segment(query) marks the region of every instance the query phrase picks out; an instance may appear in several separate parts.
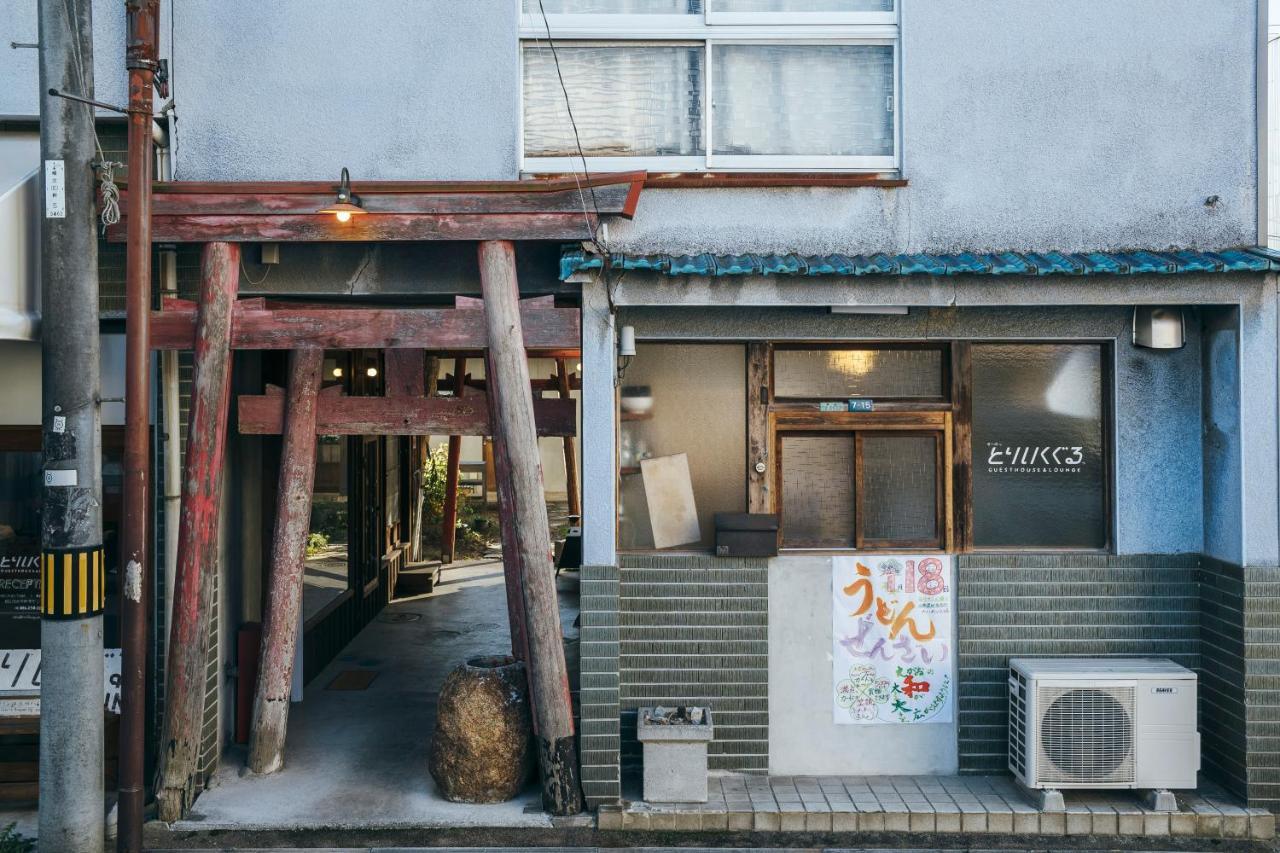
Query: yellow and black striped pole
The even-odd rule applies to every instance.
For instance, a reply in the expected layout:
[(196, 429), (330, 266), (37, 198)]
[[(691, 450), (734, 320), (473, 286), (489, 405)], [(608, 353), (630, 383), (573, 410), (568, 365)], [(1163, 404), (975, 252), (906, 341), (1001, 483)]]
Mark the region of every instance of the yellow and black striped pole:
[(105, 555), (101, 546), (46, 550), (42, 552), (41, 571), (41, 617), (53, 619), (83, 618), (104, 613), (106, 598), (106, 578)]

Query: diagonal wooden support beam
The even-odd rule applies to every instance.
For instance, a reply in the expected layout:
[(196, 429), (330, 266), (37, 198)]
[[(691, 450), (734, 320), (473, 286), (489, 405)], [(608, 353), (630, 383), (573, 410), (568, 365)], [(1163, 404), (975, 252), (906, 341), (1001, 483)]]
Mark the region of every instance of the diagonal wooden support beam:
[(288, 400), (266, 612), (264, 616), (258, 682), (256, 687), (250, 745), (249, 768), (256, 773), (270, 773), (281, 770), (301, 612), (306, 540), (309, 530), (316, 450), (316, 407), (324, 351), (318, 348), (304, 348), (290, 352)]
[(206, 683), (208, 627), (214, 574), (217, 570), (217, 546), (223, 465), (231, 382), (230, 332), (232, 308), (238, 284), (240, 248), (237, 244), (211, 243), (203, 248), (198, 315), (195, 334), (193, 385), (182, 487), (176, 574), (161, 743), (155, 786), (159, 817), (170, 822), (182, 817), (195, 797), (199, 745), (203, 737), (202, 714)]
[(544, 808), (558, 816), (582, 811), (576, 738), (569, 690), (542, 477), (526, 351), (520, 345), (524, 317), (556, 310), (520, 312), (514, 246), (509, 241), (488, 241), (479, 245), (481, 283), (489, 342), (487, 357), (490, 408), (495, 445), (502, 448), (498, 485), (502, 503), (504, 562), (510, 572), (512, 560), (518, 573), (528, 651), (527, 660), (541, 773)]

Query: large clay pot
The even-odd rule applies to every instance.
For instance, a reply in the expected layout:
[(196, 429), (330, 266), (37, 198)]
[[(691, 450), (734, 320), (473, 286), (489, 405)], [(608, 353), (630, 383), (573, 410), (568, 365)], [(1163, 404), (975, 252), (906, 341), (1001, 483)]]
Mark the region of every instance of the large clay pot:
[(441, 690), (431, 751), (429, 769), (443, 796), (451, 802), (492, 803), (507, 801), (521, 793), (531, 776), (535, 759), (532, 747), (532, 727), (525, 666), (510, 656), (490, 656), (472, 659), (454, 669), (446, 678)]

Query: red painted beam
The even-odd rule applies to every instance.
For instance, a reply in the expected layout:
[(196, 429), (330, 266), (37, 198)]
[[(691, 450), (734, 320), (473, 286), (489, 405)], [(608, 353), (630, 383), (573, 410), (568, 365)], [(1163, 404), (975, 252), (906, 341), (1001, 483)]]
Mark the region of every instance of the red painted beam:
[[(645, 184), (649, 174), (643, 171), (612, 173), (593, 173), (589, 176), (577, 175), (546, 176), (506, 181), (352, 181), (352, 191), (361, 196), (383, 193), (417, 194), (487, 193), (492, 194), (526, 194), (553, 193), (591, 187), (599, 188), (621, 184)], [(265, 181), (231, 182), (159, 181), (153, 184), (154, 195), (183, 194), (320, 193), (332, 197), (338, 190), (338, 183), (323, 181)], [(127, 196), (128, 181), (120, 181), (121, 196)]]
[[(556, 240), (571, 241), (591, 239), (596, 223), (595, 213), (575, 212), (479, 214), (429, 214), (371, 213), (354, 216), (344, 224), (331, 215), (314, 213), (275, 215), (255, 214), (205, 215), (157, 215), (153, 217), (152, 235), (155, 242), (352, 242), (463, 240), (485, 240), (500, 235), (513, 240)], [(123, 221), (107, 229), (108, 241), (124, 241), (125, 225)]]
[[(232, 349), (292, 349), (303, 345), (333, 349), (422, 349), (458, 351), (483, 349), (489, 344), (483, 312), (453, 309), (403, 308), (260, 308), (237, 304), (232, 317)], [(576, 355), (580, 350), (580, 312), (575, 308), (532, 308), (521, 311), (525, 348), (538, 355), (557, 353)], [(152, 314), (151, 343), (153, 349), (190, 349), (194, 343), (195, 308), (179, 306)]]
[[(324, 393), (318, 397), (315, 432), (327, 435), (491, 435), (487, 397), (478, 394), (462, 398), (444, 397), (358, 397)], [(239, 430), (241, 434), (281, 434), (285, 418), (285, 397), (278, 393), (238, 396)], [(534, 401), (537, 435), (552, 437), (576, 435), (576, 400), (539, 399)]]

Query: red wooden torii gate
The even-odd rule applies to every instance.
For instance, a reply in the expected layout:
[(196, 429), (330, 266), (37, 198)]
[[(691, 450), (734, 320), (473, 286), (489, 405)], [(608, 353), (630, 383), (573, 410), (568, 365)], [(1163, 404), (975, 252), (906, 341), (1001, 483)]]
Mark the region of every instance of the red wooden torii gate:
[[(204, 242), (198, 302), (168, 301), (151, 318), (152, 349), (194, 349), (193, 388), (184, 472), (164, 717), (156, 790), (161, 820), (181, 818), (194, 799), (212, 572), (216, 571), (218, 512), (230, 397), (231, 352), (236, 349), (289, 350), (288, 387), (238, 399), (239, 429), (247, 434), (284, 434), (277, 511), (250, 747), (250, 769), (269, 774), (282, 766), (300, 603), (317, 434), (492, 435), (501, 512), (504, 570), (514, 652), (527, 662), (541, 762), (544, 805), (555, 814), (581, 810), (576, 745), (546, 520), (537, 435), (573, 436), (576, 410), (563, 360), (580, 351), (580, 312), (539, 301), (520, 303), (513, 242), (517, 239), (579, 240), (592, 237), (598, 215), (633, 215), (644, 173), (578, 179), (490, 183), (368, 184), (355, 187), (369, 212), (345, 223), (319, 213), (337, 187), (324, 184), (156, 184), (151, 237), (158, 242)], [(264, 300), (237, 300), (241, 242), (431, 240), (477, 240), (483, 302), (465, 301), (457, 308), (333, 308), (269, 306)], [(324, 349), (380, 349), (386, 353), (386, 397), (348, 397), (319, 386)], [(465, 361), (455, 368), (455, 397), (426, 397), (425, 351), (484, 354), (487, 369), (483, 395), (465, 396)], [(556, 385), (560, 400), (533, 399), (527, 357), (559, 358)], [(589, 188), (595, 197), (591, 213), (581, 210), (582, 191)], [(123, 239), (125, 222), (108, 231), (111, 239)]]

